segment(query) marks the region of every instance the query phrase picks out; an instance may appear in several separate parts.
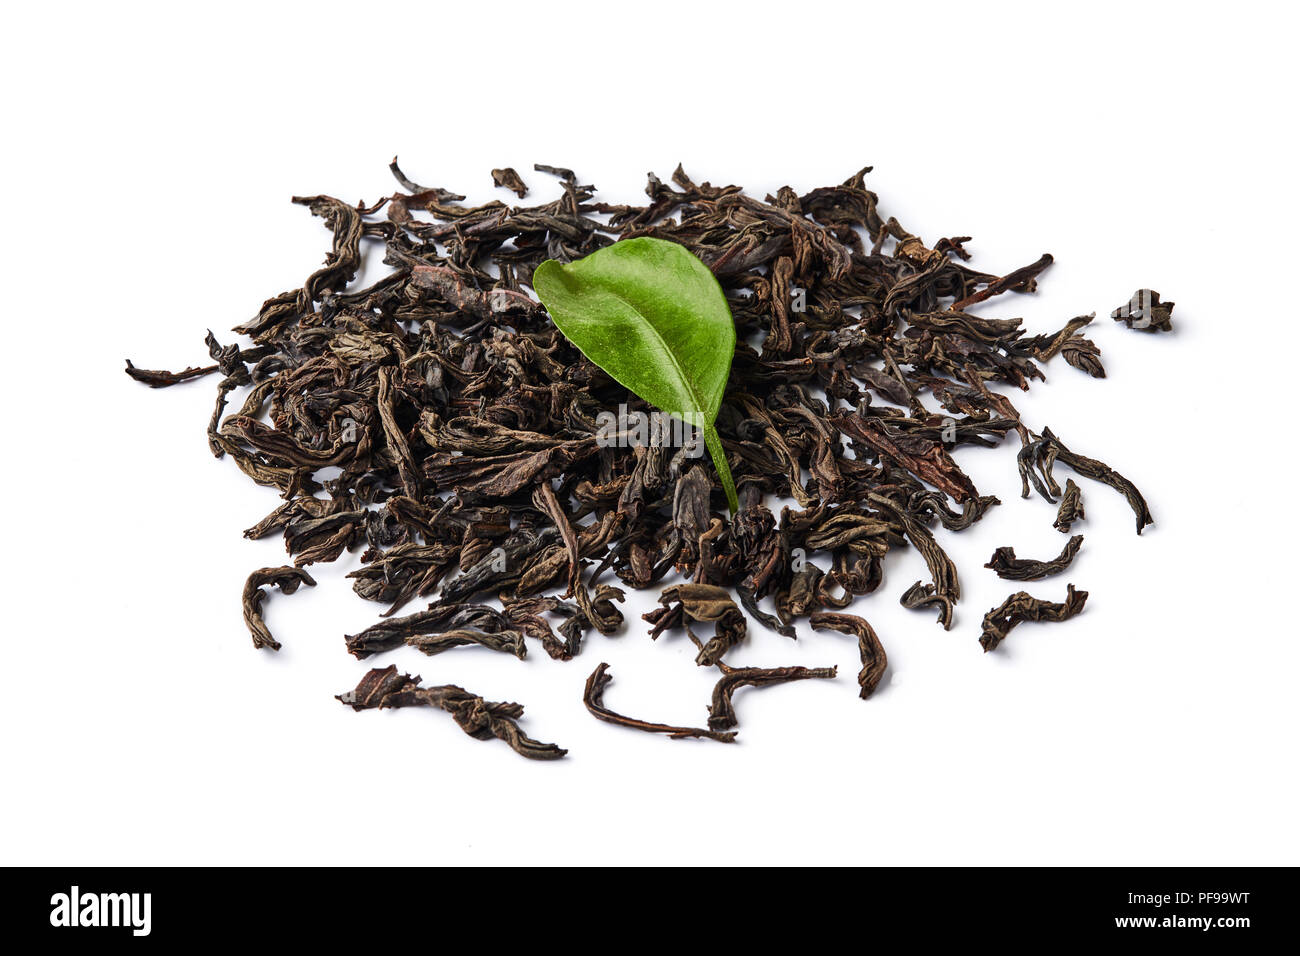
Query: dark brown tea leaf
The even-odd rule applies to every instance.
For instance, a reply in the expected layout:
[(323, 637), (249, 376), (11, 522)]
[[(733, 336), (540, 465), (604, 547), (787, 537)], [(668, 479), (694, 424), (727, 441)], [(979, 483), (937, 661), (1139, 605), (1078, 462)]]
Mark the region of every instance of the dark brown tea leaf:
[(1149, 289), (1139, 289), (1133, 295), (1128, 303), (1115, 309), (1110, 315), (1114, 320), (1123, 322), (1128, 328), (1148, 332), (1172, 332), (1171, 317), (1175, 302), (1161, 302), (1159, 293)]
[(296, 567), (283, 566), (256, 570), (247, 578), (242, 595), (243, 617), (256, 649), (266, 647), (278, 651), (282, 645), (273, 638), (262, 617), (262, 604), (267, 594), (262, 588), (266, 586), (276, 586), (285, 594), (293, 594), (300, 585), (315, 586), (316, 582), (306, 571)]
[(1058, 557), (1047, 561), (1015, 558), (1015, 549), (1009, 546), (999, 547), (985, 566), (993, 570), (1001, 578), (1011, 580), (1036, 580), (1059, 573), (1068, 568), (1081, 547), (1083, 540), (1083, 535), (1073, 535)]
[(1088, 596), (1088, 591), (1076, 591), (1073, 585), (1069, 583), (1065, 603), (1055, 603), (1035, 598), (1023, 591), (1013, 594), (997, 607), (990, 610), (984, 617), (980, 643), (985, 652), (995, 649), (1016, 625), (1024, 621), (1038, 621), (1061, 622), (1081, 613)]
[(491, 170), (494, 185), (512, 190), (521, 199), (526, 197), (528, 188), (519, 175), (512, 167)]
[(810, 624), (815, 629), (831, 629), (857, 637), (862, 668), (858, 676), (861, 699), (870, 698), (886, 671), (888, 663), (886, 653), (872, 626), (863, 618), (855, 615), (823, 612), (811, 615)]
[(609, 709), (603, 704), (603, 693), (606, 686), (613, 680), (608, 671), (609, 665), (602, 662), (588, 678), (584, 693), (584, 702), (589, 712), (599, 720), (652, 733), (663, 733), (673, 739), (696, 738), (705, 738), (727, 743), (733, 742), (737, 734), (733, 731), (721, 732), (709, 729), (672, 726), (624, 716)]
[(734, 708), (733, 694), (742, 687), (762, 687), (774, 684), (807, 679), (827, 679), (836, 677), (837, 667), (811, 668), (799, 666), (768, 668), (733, 668), (722, 662), (717, 663), (723, 674), (715, 686), (709, 710), (709, 728), (715, 731), (722, 731), (736, 726), (738, 722)]
[[(303, 567), (348, 558), (352, 590), (377, 606), (377, 622), (344, 639), (359, 660), (405, 646), (430, 654), (474, 645), (522, 659), (533, 641), (555, 662), (578, 656), (585, 641), (621, 632), (625, 589), (656, 589), (660, 606), (646, 616), (652, 638), (680, 627), (697, 647), (697, 663), (721, 669), (707, 729), (648, 723), (604, 709), (605, 664), (587, 681), (586, 705), (600, 719), (661, 734), (731, 740), (736, 688), (826, 675), (823, 669), (733, 667), (722, 660), (745, 650), (748, 614), (766, 630), (794, 639), (800, 620), (856, 636), (861, 697), (870, 697), (887, 670), (886, 654), (870, 623), (847, 610), (881, 588), (897, 554), (915, 548), (929, 572), (898, 598), (906, 608), (930, 610), (949, 629), (962, 591), (947, 541), (996, 510), (962, 467), (967, 446), (996, 447), (1014, 434), (1023, 486), (1059, 506), (1054, 526), (1066, 533), (1084, 514), (1078, 485), (1053, 479), (1057, 462), (1123, 493), (1141, 530), (1153, 520), (1139, 489), (1104, 463), (1072, 453), (1049, 429), (1039, 429), (1008, 397), (1031, 389), (1056, 357), (1098, 379), (1105, 375), (1097, 345), (1083, 335), (1095, 316), (1082, 315), (1041, 333), (1019, 318), (978, 314), (1036, 288), (1052, 256), (1006, 271), (976, 270), (963, 235), (926, 241), (881, 212), (864, 167), (841, 182), (801, 192), (787, 186), (761, 198), (732, 185), (695, 181), (680, 165), (667, 180), (650, 174), (642, 204), (606, 203), (570, 169), (538, 164), (558, 198), (524, 206), (528, 188), (514, 168), (492, 169), (493, 182), (516, 195), (471, 205), (458, 192), (413, 181), (392, 161), (396, 191), (367, 204), (314, 195), (293, 200), (325, 226), (324, 262), (236, 327), (239, 343), (202, 338), (209, 364), (171, 372), (125, 366), (133, 381), (161, 389), (219, 372), (204, 431), (209, 451), (281, 496), (244, 535), (282, 538), (290, 565), (256, 571), (245, 586), (242, 610), (255, 647), (279, 648), (260, 615), (268, 586), (287, 592), (314, 582)], [(428, 688), (390, 668), (371, 672), (347, 701), (357, 707), (429, 705), (448, 711), (471, 736), (502, 738), (526, 756), (549, 759), (564, 751), (521, 734), (516, 704), (492, 703), (452, 685)], [(1063, 605), (1017, 594), (986, 616), (982, 644), (990, 650), (1021, 620), (1062, 620), (1081, 609), (1087, 593), (1071, 589)], [(1133, 328), (1168, 332), (1173, 305), (1143, 289), (1113, 316)], [(1078, 547), (1076, 538), (1052, 561), (1026, 561), (1001, 548), (990, 564), (1005, 576), (1029, 580), (1065, 569)], [(374, 246), (389, 272), (358, 283), (365, 250)], [(703, 412), (704, 448), (681, 428), (683, 413)], [(613, 328), (641, 339), (632, 350)]]
[(526, 735), (519, 727), (517, 721), (524, 713), (524, 707), (516, 703), (490, 702), (456, 685), (445, 685), (421, 688), (419, 676), (400, 674), (394, 665), (383, 669), (373, 669), (366, 674), (354, 690), (338, 695), (337, 699), (357, 710), (419, 706), (435, 707), (449, 713), (466, 734), (480, 740), (495, 738), (502, 740), (518, 753), (530, 759), (548, 760), (563, 757), (567, 751), (553, 744), (536, 741)]
[(1069, 533), (1073, 523), (1086, 517), (1082, 501), (1080, 487), (1071, 479), (1067, 479), (1065, 488), (1053, 526), (1063, 533)]

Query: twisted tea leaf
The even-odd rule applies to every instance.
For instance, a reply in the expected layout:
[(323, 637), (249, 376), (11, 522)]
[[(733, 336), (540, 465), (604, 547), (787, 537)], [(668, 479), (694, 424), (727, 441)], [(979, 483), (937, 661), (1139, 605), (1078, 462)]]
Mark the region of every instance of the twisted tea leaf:
[(1111, 486), (1123, 495), (1136, 516), (1136, 529), (1139, 536), (1147, 525), (1154, 524), (1154, 520), (1141, 493), (1133, 483), (1104, 463), (1072, 452), (1053, 434), (1050, 428), (1044, 427), (1042, 438), (1025, 444), (1018, 455), (1018, 463), (1022, 480), (1022, 497), (1028, 497), (1031, 482), (1040, 495), (1051, 503), (1061, 491), (1053, 477), (1053, 465), (1059, 460), (1080, 475)]
[(242, 595), (243, 619), (252, 636), (254, 648), (268, 647), (273, 650), (281, 650), (281, 644), (273, 638), (262, 617), (261, 607), (267, 593), (262, 586), (276, 586), (285, 594), (293, 594), (300, 585), (315, 586), (316, 581), (303, 569), (287, 566), (257, 569), (247, 578)]
[(337, 699), (358, 711), (377, 708), (398, 708), (412, 706), (428, 706), (441, 709), (450, 714), (465, 733), (479, 740), (496, 738), (504, 741), (519, 754), (530, 759), (546, 760), (562, 758), (568, 751), (553, 744), (539, 742), (529, 737), (518, 727), (517, 720), (525, 713), (522, 705), (509, 702), (490, 702), (456, 685), (444, 685), (420, 688), (420, 676), (398, 674), (395, 664), (383, 669), (373, 669), (364, 676), (354, 690), (338, 695)]
[(519, 175), (513, 167), (507, 167), (490, 170), (495, 186), (506, 188), (514, 192), (521, 199), (526, 197), (528, 188)]
[(603, 721), (647, 732), (667, 734), (671, 739), (705, 738), (727, 743), (733, 742), (737, 734), (733, 731), (720, 732), (712, 729), (681, 727), (650, 722), (625, 716), (608, 709), (603, 702), (603, 690), (613, 679), (608, 672), (609, 664), (602, 662), (588, 678), (584, 692), (584, 704), (592, 715)]
[(938, 621), (946, 630), (950, 630), (953, 624), (954, 602), (950, 596), (937, 592), (934, 586), (925, 584), (918, 580), (900, 596), (900, 604), (911, 611), (929, 607), (937, 607), (939, 611)]
[(997, 548), (986, 567), (992, 569), (1000, 578), (1011, 580), (1036, 580), (1062, 572), (1070, 566), (1083, 541), (1083, 535), (1073, 535), (1057, 558), (1047, 561), (1016, 558), (1014, 548), (1007, 546)]
[(807, 679), (830, 679), (837, 676), (837, 667), (811, 668), (799, 666), (768, 668), (733, 668), (720, 661), (718, 666), (724, 674), (715, 685), (709, 710), (709, 728), (715, 731), (722, 731), (736, 726), (738, 722), (733, 701), (734, 692), (744, 686), (763, 687), (775, 684)]
[(1088, 596), (1088, 591), (1076, 591), (1073, 585), (1068, 584), (1066, 602), (1056, 603), (1034, 598), (1026, 592), (1017, 592), (1009, 597), (999, 606), (990, 610), (984, 617), (980, 643), (985, 652), (993, 650), (1003, 641), (1014, 627), (1024, 621), (1038, 621), (1061, 622), (1081, 613)]
[(866, 699), (870, 697), (883, 677), (888, 665), (886, 653), (872, 626), (863, 618), (856, 615), (822, 612), (811, 615), (810, 624), (815, 630), (831, 629), (858, 637), (859, 650), (862, 667), (858, 677), (861, 698)]
[[(297, 200), (324, 222), (331, 237), (324, 264), (240, 326), (251, 345), (222, 345), (210, 332), (203, 341), (212, 362), (173, 373), (126, 367), (137, 382), (161, 388), (220, 371), (206, 433), (209, 449), (285, 499), (245, 533), (253, 538), (279, 533), (298, 568), (364, 548), (351, 581), (358, 596), (386, 604), (388, 617), (416, 597), (439, 596), (428, 612), (383, 622), (347, 639), (359, 658), (410, 643), (431, 651), (464, 639), (520, 654), (527, 639), (562, 661), (578, 654), (585, 633), (619, 629), (621, 590), (597, 582), (607, 569), (626, 587), (647, 588), (680, 574), (661, 600), (651, 634), (683, 626), (711, 665), (746, 635), (743, 608), (768, 627), (793, 637), (798, 619), (839, 610), (881, 586), (889, 553), (911, 547), (921, 551), (931, 577), (902, 594), (904, 606), (934, 608), (949, 627), (960, 591), (956, 569), (933, 530), (962, 531), (994, 505), (956, 464), (963, 444), (996, 445), (1012, 430), (1021, 438), (1021, 477), (1051, 502), (1061, 493), (1051, 474), (1057, 459), (1124, 492), (1143, 527), (1151, 518), (1137, 489), (1101, 463), (1075, 455), (1048, 431), (1035, 435), (1005, 393), (1045, 378), (1039, 365), (1057, 356), (1093, 375), (1104, 375), (1096, 345), (1081, 336), (1092, 316), (1073, 318), (1057, 330), (1030, 336), (1019, 319), (982, 317), (966, 310), (1001, 295), (1032, 292), (1050, 257), (1001, 275), (972, 269), (963, 236), (928, 243), (880, 213), (863, 168), (841, 183), (800, 193), (787, 186), (760, 200), (737, 186), (696, 182), (679, 166), (668, 181), (650, 175), (645, 205), (606, 204), (568, 168), (536, 166), (560, 179), (560, 198), (533, 206), (466, 205), (459, 193), (415, 183), (392, 163), (401, 190), (367, 205), (318, 196)], [(648, 430), (620, 426), (617, 448), (599, 419), (622, 404), (633, 414), (699, 411), (718, 476), (663, 436), (659, 414)], [(447, 688), (439, 697), (478, 735), (514, 709)], [(876, 685), (886, 659), (864, 621), (842, 626), (859, 637), (864, 694)], [(390, 273), (365, 287), (355, 284), (363, 241), (381, 244)], [(260, 617), (261, 589), (254, 586), (244, 609), (257, 645), (275, 646)], [(1084, 517), (1076, 485), (1068, 481), (1056, 527)], [(570, 302), (598, 345), (584, 345), (555, 296)], [(655, 391), (672, 361), (689, 372), (664, 396)], [(518, 192), (526, 186), (513, 170), (497, 169), (493, 180)], [(719, 483), (733, 511), (729, 522), (711, 511)], [(1010, 606), (989, 628), (997, 641), (1019, 612)], [(689, 631), (700, 620), (713, 620), (717, 631), (706, 644)], [(667, 317), (675, 327), (672, 350), (652, 323)], [(777, 522), (764, 500), (793, 498)], [(243, 388), (242, 406), (227, 414), (227, 401)], [(468, 602), (500, 598), (504, 612)], [(661, 362), (643, 361), (647, 341)]]
[(1073, 523), (1086, 517), (1082, 502), (1081, 491), (1078, 485), (1071, 479), (1067, 479), (1066, 485), (1053, 526), (1063, 533), (1069, 533)]
[(1133, 295), (1128, 303), (1115, 309), (1110, 316), (1116, 321), (1122, 321), (1128, 328), (1149, 333), (1162, 332), (1172, 332), (1171, 318), (1175, 303), (1171, 302), (1161, 302), (1159, 293), (1149, 289), (1139, 289)]
[[(742, 641), (746, 635), (747, 627), (743, 614), (726, 589), (708, 584), (686, 584), (667, 588), (661, 594), (659, 600), (663, 607), (643, 615), (643, 619), (652, 624), (651, 637), (656, 638), (668, 627), (683, 626), (699, 650), (696, 661), (700, 666), (710, 666), (718, 662), (725, 652)], [(706, 643), (701, 643), (687, 625), (687, 620), (715, 623), (715, 636)]]
[(408, 616), (382, 621), (357, 634), (345, 637), (348, 651), (360, 660), (405, 645), (414, 647), (431, 656), (454, 647), (473, 644), (512, 654), (522, 660), (526, 655), (523, 633), (507, 615), (487, 605), (443, 604)]

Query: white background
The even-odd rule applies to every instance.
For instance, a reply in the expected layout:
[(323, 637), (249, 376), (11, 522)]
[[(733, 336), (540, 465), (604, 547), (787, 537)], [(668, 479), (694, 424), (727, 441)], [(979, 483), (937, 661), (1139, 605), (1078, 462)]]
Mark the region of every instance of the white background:
[[(43, 6), (8, 15), (4, 57), (4, 309), (5, 679), (0, 701), (0, 862), (45, 864), (526, 863), (1259, 864), (1300, 863), (1297, 827), (1293, 357), (1296, 345), (1293, 19), (1271, 5), (1016, 7), (932, 3), (888, 9), (800, 4), (474, 5), (223, 5), (204, 15), (182, 7)], [(1058, 600), (1068, 579), (1092, 593), (1085, 614), (1065, 625), (1024, 625), (993, 655), (977, 645), (981, 614), (1017, 587), (980, 567), (998, 544), (1044, 558), (1063, 545), (1047, 502), (1020, 499), (1014, 443), (958, 455), (981, 489), (1004, 502), (972, 531), (941, 537), (961, 568), (964, 597), (950, 633), (896, 599), (924, 570), (916, 554), (890, 556), (883, 588), (851, 608), (872, 620), (889, 653), (890, 673), (872, 701), (857, 699), (853, 639), (801, 628), (797, 644), (754, 625), (736, 663), (840, 665), (839, 680), (740, 692), (740, 744), (664, 740), (593, 721), (580, 702), (584, 679), (602, 659), (613, 666), (608, 705), (653, 720), (699, 724), (712, 680), (680, 633), (651, 643), (639, 618), (655, 593), (630, 595), (621, 637), (592, 636), (572, 663), (462, 649), (431, 659), (403, 650), (376, 661), (527, 705), (526, 732), (570, 748), (568, 759), (544, 765), (464, 736), (446, 715), (422, 710), (355, 714), (332, 699), (365, 673), (341, 640), (377, 619), (342, 578), (358, 557), (311, 569), (320, 586), (267, 600), (267, 619), (285, 650), (255, 653), (240, 618), (239, 593), (248, 570), (285, 561), (281, 542), (240, 536), (279, 500), (205, 449), (215, 379), (154, 392), (121, 374), (124, 357), (150, 369), (205, 363), (205, 328), (223, 340), (269, 296), (299, 285), (328, 249), (328, 234), (290, 195), (323, 192), (369, 201), (396, 189), (385, 167), (395, 153), (414, 180), (493, 199), (489, 168), (514, 164), (541, 200), (557, 192), (533, 161), (573, 167), (609, 201), (641, 201), (647, 171), (744, 184), (754, 192), (835, 184), (868, 163), (884, 210), (927, 240), (969, 233), (976, 267), (1003, 273), (1051, 251), (1057, 258), (1035, 297), (1005, 296), (978, 313), (1023, 316), (1034, 333), (1091, 310), (1109, 378), (1096, 382), (1058, 360), (1018, 405), (1031, 426), (1051, 425), (1075, 450), (1107, 460), (1145, 490), (1158, 523), (1139, 538), (1120, 496), (1085, 480), (1086, 543), (1070, 574), (1028, 586)], [(1175, 336), (1138, 335), (1103, 317), (1142, 285), (1177, 301)]]

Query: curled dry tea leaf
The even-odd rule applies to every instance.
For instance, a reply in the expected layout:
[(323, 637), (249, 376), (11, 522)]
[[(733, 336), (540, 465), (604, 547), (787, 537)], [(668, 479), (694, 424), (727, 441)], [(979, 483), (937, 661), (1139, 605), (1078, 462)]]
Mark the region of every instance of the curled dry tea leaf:
[(300, 585), (314, 586), (316, 582), (306, 571), (296, 567), (282, 566), (255, 570), (247, 579), (242, 594), (243, 617), (246, 625), (252, 636), (254, 648), (268, 647), (278, 651), (282, 645), (273, 638), (263, 620), (261, 608), (267, 592), (261, 589), (265, 586), (276, 586), (285, 594), (293, 594)]
[(990, 610), (984, 617), (980, 643), (985, 652), (995, 649), (1016, 625), (1024, 621), (1062, 622), (1080, 613), (1088, 597), (1088, 591), (1076, 591), (1073, 585), (1068, 584), (1066, 600), (1061, 604), (1035, 598), (1023, 591), (1013, 594), (997, 607)]
[(1171, 317), (1175, 302), (1160, 302), (1160, 294), (1150, 289), (1138, 289), (1133, 295), (1128, 303), (1115, 309), (1110, 315), (1114, 320), (1123, 322), (1128, 328), (1146, 332), (1172, 332)]
[(423, 612), (383, 621), (355, 635), (347, 635), (345, 639), (348, 651), (360, 660), (404, 645), (414, 647), (431, 656), (457, 646), (476, 645), (511, 654), (521, 659), (527, 657), (523, 634), (506, 614), (486, 605), (453, 604), (434, 606)]
[(820, 612), (810, 616), (810, 624), (815, 630), (830, 629), (857, 636), (862, 667), (858, 676), (861, 698), (866, 699), (870, 697), (886, 671), (888, 662), (885, 650), (872, 626), (862, 617), (850, 614)]
[(202, 367), (189, 367), (179, 372), (143, 369), (138, 368), (128, 359), (126, 363), (126, 373), (135, 380), (154, 388), (168, 387), (218, 371), (218, 365)]
[[(559, 178), (560, 198), (531, 206), (494, 200), (469, 206), (458, 192), (414, 182), (392, 163), (401, 190), (367, 205), (316, 195), (298, 201), (327, 226), (325, 262), (238, 327), (253, 342), (222, 345), (211, 332), (202, 340), (211, 362), (174, 373), (126, 367), (133, 380), (159, 388), (220, 372), (205, 433), (210, 451), (284, 498), (245, 533), (252, 538), (280, 535), (297, 568), (362, 552), (350, 580), (358, 596), (384, 604), (381, 623), (346, 638), (358, 658), (408, 645), (431, 653), (466, 641), (518, 655), (533, 640), (558, 661), (578, 655), (585, 635), (618, 631), (622, 590), (597, 581), (608, 570), (625, 588), (661, 588), (672, 573), (684, 582), (653, 615), (654, 633), (712, 620), (717, 632), (697, 645), (701, 664), (715, 663), (746, 634), (743, 608), (770, 629), (794, 637), (799, 619), (840, 610), (881, 587), (890, 554), (911, 547), (923, 555), (930, 577), (902, 594), (904, 606), (932, 608), (951, 627), (960, 584), (938, 529), (961, 533), (995, 505), (957, 465), (964, 444), (997, 445), (1012, 430), (1022, 439), (1021, 475), (1051, 501), (1060, 493), (1050, 472), (1057, 459), (1124, 492), (1143, 527), (1151, 518), (1137, 489), (1100, 463), (1074, 455), (1047, 431), (1036, 437), (1008, 396), (1045, 377), (1039, 365), (1057, 356), (1095, 376), (1103, 373), (1083, 315), (1040, 335), (1028, 335), (1020, 319), (977, 316), (966, 310), (1005, 294), (1032, 292), (1050, 257), (1001, 275), (972, 268), (961, 236), (929, 244), (880, 212), (863, 168), (842, 182), (802, 193), (785, 186), (763, 200), (736, 186), (696, 182), (679, 166), (668, 180), (650, 175), (644, 205), (606, 204), (568, 168), (536, 166)], [(661, 413), (701, 413), (714, 465), (665, 436)], [(863, 692), (875, 686), (886, 660), (864, 623), (844, 625), (860, 638)], [(359, 285), (363, 244), (382, 243), (387, 276)], [(260, 589), (245, 607), (255, 642), (274, 646), (260, 619)], [(649, 424), (621, 426), (611, 445), (601, 414), (620, 410)], [(1083, 516), (1069, 481), (1056, 526)], [(518, 191), (525, 185), (511, 169), (497, 169), (493, 180)], [(729, 522), (713, 511), (720, 483), (733, 511)], [(408, 602), (437, 596), (427, 611), (395, 617)], [(793, 499), (777, 519), (764, 500)]]
[(697, 257), (680, 244), (650, 237), (639, 237), (615, 243), (567, 265), (552, 259), (538, 265), (531, 283), (558, 328), (589, 359), (641, 399), (701, 430), (733, 512), (738, 509), (735, 486), (715, 422), (730, 372), (736, 341), (735, 325), (726, 298), (715, 276)]
[(985, 566), (993, 570), (1001, 578), (1011, 580), (1036, 580), (1062, 572), (1069, 567), (1080, 548), (1084, 539), (1082, 535), (1073, 535), (1058, 557), (1047, 561), (1016, 558), (1014, 548), (1009, 546), (999, 547)]
[(1071, 479), (1067, 479), (1066, 485), (1053, 526), (1063, 533), (1069, 533), (1073, 523), (1086, 517), (1082, 502), (1081, 491), (1078, 485)]
[(456, 685), (444, 685), (420, 688), (420, 677), (398, 673), (394, 665), (384, 669), (374, 668), (365, 675), (354, 690), (338, 695), (337, 699), (358, 711), (377, 708), (398, 708), (412, 706), (431, 706), (449, 713), (466, 734), (480, 740), (496, 738), (504, 741), (519, 754), (530, 759), (548, 760), (563, 757), (568, 751), (553, 744), (539, 742), (527, 736), (519, 727), (517, 721), (525, 713), (522, 705), (510, 702), (491, 702)]
[(877, 453), (893, 460), (921, 479), (935, 486), (961, 503), (977, 496), (975, 486), (953, 460), (940, 441), (922, 437), (899, 435), (880, 419), (864, 419), (855, 415), (841, 414), (834, 423), (841, 432), (864, 443)]
[(763, 687), (775, 684), (807, 679), (830, 679), (837, 675), (837, 667), (811, 668), (800, 666), (765, 668), (752, 667), (744, 668), (733, 668), (720, 661), (717, 665), (724, 673), (715, 685), (709, 710), (709, 728), (715, 731), (722, 731), (736, 726), (738, 722), (733, 703), (733, 694), (742, 687)]
[(967, 296), (954, 303), (952, 307), (953, 311), (961, 311), (976, 303), (980, 302), (1009, 290), (1032, 292), (1036, 286), (1036, 277), (1054, 262), (1052, 255), (1044, 253), (1037, 261), (988, 283), (986, 287), (978, 292)]
[(512, 191), (521, 199), (526, 197), (528, 188), (519, 175), (512, 167), (491, 170), (491, 174), (495, 186), (506, 188)]
[(1059, 460), (1080, 475), (1111, 486), (1124, 495), (1136, 517), (1136, 528), (1139, 536), (1147, 525), (1154, 524), (1154, 520), (1141, 493), (1133, 483), (1104, 463), (1072, 452), (1052, 432), (1050, 428), (1044, 428), (1042, 438), (1025, 443), (1018, 455), (1018, 463), (1022, 480), (1022, 497), (1028, 497), (1031, 482), (1041, 496), (1051, 503), (1061, 491), (1053, 477), (1053, 465)]
[(585, 685), (584, 704), (592, 715), (602, 721), (647, 732), (667, 734), (671, 739), (705, 738), (727, 743), (733, 742), (737, 734), (733, 731), (722, 732), (701, 728), (680, 727), (646, 721), (621, 715), (605, 707), (603, 700), (603, 689), (613, 680), (608, 672), (609, 664), (602, 662), (589, 677)]
[(1092, 341), (1077, 334), (1078, 330), (1091, 323), (1095, 317), (1095, 312), (1071, 320), (1056, 335), (1042, 335), (1020, 340), (1018, 347), (1027, 351), (1040, 361), (1047, 361), (1059, 352), (1071, 366), (1078, 368), (1095, 378), (1105, 378), (1106, 373), (1100, 359), (1100, 349)]
[[(743, 614), (726, 589), (708, 584), (686, 584), (667, 588), (660, 595), (659, 602), (664, 607), (643, 615), (643, 619), (652, 624), (651, 637), (656, 638), (668, 627), (683, 626), (700, 651), (695, 661), (702, 666), (710, 666), (718, 662), (724, 653), (744, 639), (747, 628)], [(687, 620), (715, 623), (715, 636), (706, 643), (702, 643), (690, 629)]]
[(524, 659), (527, 655), (522, 633), (516, 631), (496, 632), (486, 632), (468, 628), (461, 628), (432, 635), (420, 635), (409, 638), (406, 643), (427, 655), (432, 656), (455, 647), (474, 645), (497, 651), (511, 654), (517, 658)]
[(575, 594), (576, 603), (580, 611), (580, 616), (588, 626), (607, 636), (614, 634), (623, 623), (623, 615), (614, 602), (623, 603), (625, 596), (623, 590), (614, 586), (602, 584), (597, 587), (593, 596), (586, 583), (578, 581)]
[(947, 595), (937, 592), (933, 585), (927, 585), (918, 580), (900, 596), (900, 604), (911, 611), (932, 607), (938, 608), (939, 612), (937, 620), (946, 630), (950, 630), (953, 624), (954, 604), (953, 599)]

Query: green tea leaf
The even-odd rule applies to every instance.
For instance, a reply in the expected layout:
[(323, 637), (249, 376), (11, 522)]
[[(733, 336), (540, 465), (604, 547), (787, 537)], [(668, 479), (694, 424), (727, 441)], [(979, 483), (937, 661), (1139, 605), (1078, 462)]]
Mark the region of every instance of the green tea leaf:
[(724, 294), (712, 272), (682, 245), (650, 237), (640, 237), (617, 242), (569, 264), (547, 259), (535, 270), (532, 285), (561, 332), (590, 360), (639, 397), (701, 430), (733, 512), (739, 509), (734, 483), (715, 424), (735, 350), (735, 325)]

